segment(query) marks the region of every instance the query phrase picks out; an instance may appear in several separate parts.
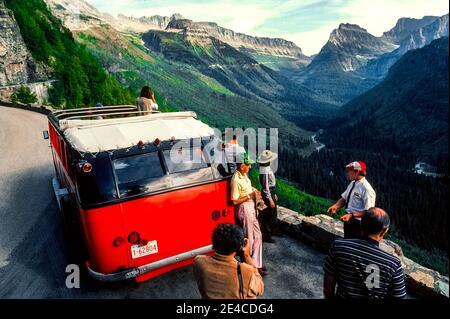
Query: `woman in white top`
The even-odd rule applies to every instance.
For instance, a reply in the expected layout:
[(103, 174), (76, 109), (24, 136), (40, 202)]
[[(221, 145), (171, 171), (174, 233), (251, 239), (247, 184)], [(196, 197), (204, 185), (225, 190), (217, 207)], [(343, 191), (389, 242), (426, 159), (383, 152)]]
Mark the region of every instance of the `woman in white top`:
[(144, 86), (141, 91), (140, 96), (137, 100), (137, 105), (138, 111), (142, 112), (146, 112), (142, 114), (145, 115), (149, 113), (152, 113), (152, 111), (157, 111), (158, 109), (158, 104), (157, 104), (155, 99), (153, 90), (148, 86)]

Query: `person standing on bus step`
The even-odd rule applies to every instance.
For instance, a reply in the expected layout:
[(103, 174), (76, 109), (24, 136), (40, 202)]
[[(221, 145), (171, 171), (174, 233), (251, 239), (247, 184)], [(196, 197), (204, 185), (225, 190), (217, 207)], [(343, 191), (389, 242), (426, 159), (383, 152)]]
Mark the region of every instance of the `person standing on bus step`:
[(278, 228), (277, 215), (277, 208), (276, 204), (277, 200), (277, 196), (275, 192), (276, 184), (276, 179), (273, 171), (271, 167), (271, 163), (278, 158), (277, 154), (269, 150), (265, 150), (258, 156), (259, 172), (259, 178), (262, 188), (261, 193), (266, 207), (258, 216), (262, 232), (263, 242), (271, 243), (275, 243), (271, 235), (280, 235), (280, 232)]
[[(95, 106), (96, 108), (100, 108), (104, 107), (102, 103), (101, 102), (97, 102)], [(96, 116), (95, 119), (97, 120), (101, 120), (104, 118), (101, 116)]]
[(140, 96), (137, 100), (137, 108), (139, 112), (146, 112), (142, 115), (146, 115), (148, 114), (158, 110), (158, 104), (157, 104), (155, 99), (153, 90), (148, 86), (144, 86), (141, 91)]
[(250, 159), (247, 153), (244, 153), (237, 157), (237, 169), (231, 180), (231, 199), (235, 206), (235, 211), (237, 222), (243, 227), (244, 233), (249, 242), (250, 248), (250, 255), (255, 265), (263, 277), (266, 273), (266, 269), (262, 264), (262, 235), (256, 213), (255, 204), (254, 200), (260, 196), (259, 191), (252, 187), (251, 181), (248, 177), (248, 173), (254, 161)]
[(366, 163), (359, 161), (354, 161), (346, 166), (347, 177), (351, 182), (339, 200), (335, 204), (328, 208), (328, 213), (335, 214), (338, 209), (344, 206), (347, 213), (340, 218), (344, 223), (344, 238), (361, 238), (361, 218), (364, 214), (363, 211), (375, 206), (376, 194), (370, 183), (366, 179)]
[[(242, 228), (236, 225), (225, 223), (221, 223), (214, 229), (212, 237), (212, 243), (215, 253), (213, 256), (201, 255), (195, 257), (193, 265), (194, 275), (202, 298), (207, 299), (255, 299), (263, 294), (264, 290), (264, 283), (260, 274), (253, 262), (250, 256), (250, 246), (244, 235)], [(238, 262), (235, 257), (238, 255), (242, 262)]]
[(230, 174), (234, 174), (236, 170), (236, 160), (238, 156), (241, 156), (241, 154), (245, 153), (245, 148), (239, 145), (238, 143), (237, 136), (233, 135), (231, 140), (229, 142), (225, 143), (225, 147), (224, 150)]

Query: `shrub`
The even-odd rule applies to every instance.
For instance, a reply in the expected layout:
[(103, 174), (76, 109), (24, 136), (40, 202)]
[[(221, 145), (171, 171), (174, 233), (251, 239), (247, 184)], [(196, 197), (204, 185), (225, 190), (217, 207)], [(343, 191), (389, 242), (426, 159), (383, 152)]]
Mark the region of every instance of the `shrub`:
[(29, 104), (35, 103), (37, 102), (37, 98), (36, 94), (32, 92), (30, 88), (22, 85), (13, 93), (12, 98), (11, 98), (13, 103), (20, 102), (20, 103)]

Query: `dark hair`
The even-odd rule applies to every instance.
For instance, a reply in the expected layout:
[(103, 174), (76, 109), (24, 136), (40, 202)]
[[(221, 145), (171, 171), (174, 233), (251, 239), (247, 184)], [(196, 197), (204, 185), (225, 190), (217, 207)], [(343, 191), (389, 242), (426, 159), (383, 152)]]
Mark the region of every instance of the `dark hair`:
[(366, 172), (364, 172), (360, 170), (359, 173), (360, 176), (366, 176)]
[(232, 224), (225, 223), (221, 223), (214, 229), (212, 237), (212, 242), (213, 248), (216, 253), (223, 255), (229, 255), (235, 252), (238, 253), (242, 247), (245, 243), (245, 239), (244, 234), (242, 228), (236, 225)]
[(152, 98), (153, 93), (152, 89), (148, 86), (144, 86), (141, 91), (140, 96), (140, 97), (144, 97), (150, 99)]
[(388, 228), (390, 224), (390, 218), (388, 214), (384, 210), (379, 208), (374, 207), (365, 211), (363, 216), (361, 220), (361, 229), (363, 234), (367, 236), (379, 234), (384, 228)]

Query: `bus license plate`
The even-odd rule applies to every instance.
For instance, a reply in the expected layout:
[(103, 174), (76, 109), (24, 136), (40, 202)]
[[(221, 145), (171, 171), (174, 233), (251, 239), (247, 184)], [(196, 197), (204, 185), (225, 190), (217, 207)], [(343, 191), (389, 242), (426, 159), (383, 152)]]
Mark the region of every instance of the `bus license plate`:
[(157, 242), (156, 240), (148, 242), (146, 246), (137, 245), (131, 246), (132, 259), (133, 258), (134, 259), (153, 254), (158, 253), (158, 249)]

